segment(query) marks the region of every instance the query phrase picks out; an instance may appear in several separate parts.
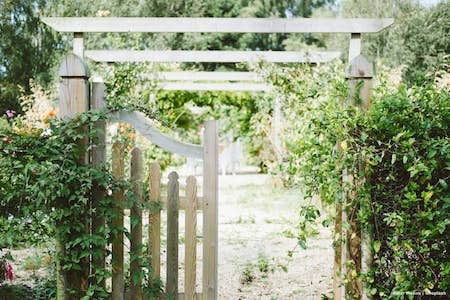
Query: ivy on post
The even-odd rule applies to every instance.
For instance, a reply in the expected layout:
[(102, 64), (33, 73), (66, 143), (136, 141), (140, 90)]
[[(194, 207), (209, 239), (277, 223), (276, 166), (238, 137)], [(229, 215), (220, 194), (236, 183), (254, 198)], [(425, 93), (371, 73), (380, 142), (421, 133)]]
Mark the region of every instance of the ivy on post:
[[(346, 241), (345, 245), (347, 245), (345, 262), (351, 266), (346, 273), (348, 280), (346, 288), (346, 297), (353, 299), (369, 299), (370, 295), (364, 285), (363, 281), (357, 277), (358, 274), (365, 273), (370, 269), (372, 257), (370, 232), (359, 225), (357, 219), (359, 207), (364, 204), (361, 199), (357, 199), (357, 191), (364, 185), (364, 178), (360, 176), (363, 166), (359, 166), (352, 173), (347, 175), (344, 179), (350, 185), (351, 191), (345, 200), (344, 209), (348, 218), (349, 229), (345, 232)], [(346, 72), (346, 77), (349, 83), (349, 100), (362, 111), (366, 111), (370, 105), (370, 100), (372, 92), (373, 65), (363, 55), (359, 55), (352, 59)], [(353, 174), (357, 175), (356, 179)]]
[[(90, 265), (89, 264), (89, 256), (82, 256), (83, 249), (81, 245), (76, 245), (68, 246), (67, 242), (75, 239), (77, 235), (81, 236), (90, 230), (90, 225), (87, 217), (84, 225), (75, 232), (65, 231), (67, 224), (71, 220), (60, 220), (57, 229), (57, 248), (58, 262), (57, 299), (80, 299), (85, 293), (88, 287), (88, 281)], [(70, 119), (81, 113), (88, 111), (89, 107), (89, 69), (83, 60), (78, 56), (74, 54), (69, 54), (63, 60), (60, 66), (59, 73), (60, 78), (59, 97), (59, 112), (60, 118)], [(79, 164), (87, 164), (89, 161), (89, 154), (85, 152), (80, 154)], [(65, 266), (64, 261), (65, 257), (73, 260), (80, 261), (75, 265)], [(87, 137), (81, 142), (83, 147), (87, 146), (88, 139)], [(65, 206), (70, 210), (70, 203), (68, 198)], [(85, 133), (87, 128), (81, 128), (80, 131)]]

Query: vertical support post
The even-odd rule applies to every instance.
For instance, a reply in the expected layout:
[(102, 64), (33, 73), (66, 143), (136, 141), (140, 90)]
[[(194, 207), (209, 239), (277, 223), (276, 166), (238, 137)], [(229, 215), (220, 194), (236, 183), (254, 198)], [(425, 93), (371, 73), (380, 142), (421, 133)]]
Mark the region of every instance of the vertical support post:
[(361, 54), (361, 33), (351, 33), (349, 45), (349, 52), (348, 61), (349, 63), (355, 58)]
[(178, 174), (172, 171), (169, 175), (168, 192), (167, 215), (167, 261), (166, 284), (166, 294), (173, 299), (178, 299), (178, 246), (179, 224), (178, 222), (179, 218), (179, 191)]
[(204, 134), (204, 152), (203, 183), (203, 197), (204, 201), (203, 212), (203, 229), (204, 233), (203, 248), (203, 300), (210, 300), (218, 298), (218, 130), (217, 121), (211, 120), (206, 122)]
[[(348, 223), (346, 208), (346, 195), (342, 194), (342, 203), (337, 203), (336, 206), (335, 232), (335, 236), (334, 240), (335, 244), (335, 253), (333, 273), (333, 286), (334, 300), (341, 300), (345, 299), (346, 292), (346, 288), (344, 284), (344, 277), (347, 272), (346, 269), (348, 242), (347, 244), (347, 232), (343, 228), (342, 224)], [(361, 51), (361, 33), (351, 33), (349, 44), (349, 48), (348, 59), (349, 63), (356, 57), (360, 55)], [(343, 170), (343, 184), (346, 184), (347, 176), (347, 170)], [(338, 142), (337, 148), (340, 149), (340, 143)]]
[(335, 206), (336, 215), (335, 217), (334, 236), (333, 240), (334, 246), (334, 255), (333, 278), (333, 300), (339, 300), (343, 299), (343, 281), (342, 258), (342, 236), (343, 232), (342, 227), (342, 203), (337, 202)]
[[(80, 113), (86, 112), (89, 108), (89, 71), (84, 61), (79, 57), (73, 54), (69, 54), (63, 60), (60, 66), (59, 75), (61, 78), (59, 92), (59, 107), (60, 117), (70, 119)], [(64, 291), (58, 291), (58, 295), (64, 295), (64, 299), (79, 299), (88, 288), (88, 280), (90, 268), (89, 262), (89, 258), (85, 258), (80, 261), (80, 270), (62, 270), (61, 265), (57, 268), (61, 273), (58, 277), (58, 286)], [(58, 233), (57, 244), (58, 254), (59, 258), (63, 257), (71, 257), (70, 250), (66, 250), (61, 242), (67, 237), (65, 233)], [(87, 153), (80, 157), (79, 164), (87, 164), (89, 161), (89, 156)], [(89, 220), (86, 220), (85, 229), (89, 233)], [(68, 289), (76, 290), (75, 294), (69, 294)], [(81, 143), (86, 146), (88, 141), (87, 138)]]
[(143, 166), (142, 153), (140, 149), (135, 147), (131, 152), (131, 159), (130, 178), (133, 185), (133, 192), (135, 199), (132, 205), (130, 216), (131, 230), (130, 253), (130, 295), (131, 299), (142, 300), (142, 266), (141, 262), (142, 256), (142, 213), (143, 191), (142, 178), (143, 180)]
[(196, 285), (196, 268), (197, 246), (196, 238), (197, 234), (197, 187), (196, 178), (193, 176), (189, 176), (186, 181), (185, 214), (185, 299), (195, 299)]
[(81, 58), (84, 58), (84, 37), (82, 32), (75, 32), (73, 38), (73, 53)]
[[(350, 98), (358, 108), (364, 111), (368, 109), (370, 105), (370, 99), (372, 92), (373, 66), (364, 56), (360, 55), (351, 60), (346, 75), (349, 82), (350, 94)], [(366, 272), (370, 269), (372, 261), (371, 244), (372, 243), (369, 231), (363, 229), (358, 225), (354, 219), (350, 223), (351, 227), (350, 232), (346, 233), (350, 236), (347, 240), (350, 246), (348, 258), (354, 261), (357, 272)], [(358, 292), (358, 296), (364, 299), (370, 299), (370, 294), (363, 283), (356, 280), (352, 283), (353, 289)], [(364, 178), (359, 178), (357, 182), (352, 177), (351, 181), (354, 189), (356, 189), (364, 183)], [(355, 198), (355, 192), (349, 197)], [(354, 209), (360, 209), (358, 207)]]
[[(91, 246), (97, 249), (93, 258), (93, 268), (94, 279), (101, 275), (100, 274), (96, 275), (97, 271), (104, 269), (106, 265), (105, 261), (106, 253), (106, 242), (101, 229), (105, 227), (105, 219), (102, 214), (100, 202), (106, 197), (106, 191), (98, 186), (93, 187), (92, 206), (94, 209), (92, 224), (92, 234), (99, 236), (101, 239), (94, 239), (101, 242), (98, 244)], [(106, 124), (105, 120), (98, 120), (93, 126), (97, 133), (93, 144), (92, 153), (92, 163), (95, 168), (102, 169), (106, 162), (106, 136), (105, 132), (106, 128)], [(106, 108), (105, 97), (105, 84), (100, 80), (95, 80), (92, 85), (92, 90), (91, 109), (98, 110)], [(103, 279), (99, 284), (105, 289), (106, 287), (105, 280)]]
[(161, 228), (161, 210), (160, 206), (161, 196), (161, 169), (159, 164), (155, 162), (150, 165), (149, 186), (150, 204), (149, 218), (148, 235), (149, 239), (148, 254), (148, 261), (150, 265), (152, 270), (152, 274), (153, 278), (160, 278), (160, 262)]
[[(123, 189), (118, 191), (114, 191), (113, 197), (115, 214), (112, 222), (113, 233), (112, 248), (112, 300), (124, 300), (124, 236), (123, 232), (124, 224), (124, 193)], [(112, 147), (112, 171), (114, 180), (119, 181), (124, 178), (124, 145), (121, 143), (115, 142)]]

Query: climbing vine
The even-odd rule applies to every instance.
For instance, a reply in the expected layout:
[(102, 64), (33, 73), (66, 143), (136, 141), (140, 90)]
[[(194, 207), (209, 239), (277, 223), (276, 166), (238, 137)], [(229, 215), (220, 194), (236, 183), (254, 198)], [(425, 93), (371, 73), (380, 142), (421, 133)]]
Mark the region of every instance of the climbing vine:
[[(79, 115), (70, 120), (57, 120), (53, 112), (43, 116), (45, 128), (34, 128), (26, 124), (22, 118), (4, 117), (0, 119), (0, 201), (1, 205), (0, 220), (2, 235), (2, 247), (7, 246), (8, 240), (26, 225), (29, 231), (41, 235), (40, 239), (56, 238), (58, 254), (57, 259), (61, 267), (59, 276), (65, 276), (70, 285), (87, 275), (89, 282), (82, 282), (80, 290), (68, 290), (69, 294), (78, 299), (107, 298), (108, 294), (101, 282), (111, 276), (109, 269), (104, 266), (96, 266), (89, 274), (89, 259), (101, 256), (114, 235), (122, 233), (128, 236), (127, 228), (117, 228), (112, 225), (111, 219), (118, 217), (112, 195), (118, 189), (125, 190), (128, 208), (137, 201), (131, 191), (131, 184), (124, 180), (115, 180), (106, 166), (96, 167), (83, 163), (83, 158), (96, 142), (97, 130), (92, 124), (106, 117), (105, 112), (91, 111)], [(144, 278), (146, 283), (144, 290), (151, 294), (159, 289), (159, 283), (151, 281), (150, 270), (143, 257), (133, 259), (140, 259), (144, 267), (141, 274), (134, 275)], [(105, 224), (90, 230), (90, 223), (96, 214), (105, 218)], [(102, 191), (104, 197), (93, 202), (92, 195), (94, 189)], [(27, 243), (36, 242), (25, 237)]]

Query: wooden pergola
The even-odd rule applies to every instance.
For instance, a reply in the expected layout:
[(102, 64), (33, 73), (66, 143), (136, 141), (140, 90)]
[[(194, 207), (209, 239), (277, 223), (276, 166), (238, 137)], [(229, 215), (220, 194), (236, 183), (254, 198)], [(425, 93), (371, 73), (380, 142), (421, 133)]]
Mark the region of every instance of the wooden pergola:
[[(321, 52), (265, 51), (156, 51), (146, 50), (142, 51), (126, 50), (88, 50), (84, 48), (84, 34), (96, 32), (135, 33), (145, 32), (160, 33), (178, 32), (186, 33), (190, 32), (213, 33), (351, 33), (349, 61), (360, 53), (361, 43), (361, 33), (372, 33), (380, 31), (393, 23), (393, 19), (320, 19), (302, 18), (284, 19), (244, 18), (100, 18), (43, 18), (42, 21), (57, 31), (74, 33), (73, 52), (80, 57), (85, 57), (97, 62), (203, 62), (232, 63), (265, 61), (276, 63), (324, 63), (340, 57), (340, 52), (335, 51)], [(166, 74), (158, 79), (164, 79), (168, 76), (167, 81), (161, 81), (160, 88), (167, 90), (179, 90), (204, 91), (208, 90), (237, 91), (267, 91), (272, 88), (258, 80), (243, 80), (243, 75), (247, 78), (254, 78), (253, 74), (244, 75), (240, 72), (221, 72), (216, 75), (204, 73), (198, 76), (194, 73), (186, 73), (182, 75), (178, 72), (173, 75)], [(207, 83), (197, 81), (208, 81)]]
[[(57, 31), (73, 33), (73, 53), (79, 57), (106, 62), (122, 62), (126, 61), (137, 62), (149, 61), (158, 62), (245, 62), (263, 60), (272, 62), (319, 63), (329, 61), (340, 56), (338, 52), (309, 53), (274, 51), (141, 51), (84, 49), (84, 33), (105, 32), (127, 33), (150, 32), (155, 33), (172, 32), (183, 33), (192, 32), (215, 33), (349, 33), (349, 46), (348, 61), (354, 63), (349, 74), (351, 93), (355, 92), (354, 87), (362, 80), (364, 84), (362, 89), (365, 93), (370, 86), (371, 71), (361, 53), (361, 35), (367, 33), (376, 33), (393, 24), (394, 19), (361, 19), (357, 18), (335, 19), (292, 18), (288, 19), (264, 18), (109, 18), (43, 18), (42, 21)], [(163, 84), (164, 89), (189, 90), (267, 90), (271, 88), (263, 84), (256, 74), (244, 72), (219, 72), (214, 74), (207, 72), (192, 73), (188, 72), (169, 72), (156, 75), (165, 80)], [(214, 220), (204, 237), (203, 262), (203, 299), (218, 299), (218, 271), (217, 267), (218, 251), (217, 247), (218, 217), (218, 205), (207, 203), (208, 221)], [(346, 247), (338, 246), (335, 251), (334, 280), (334, 299), (345, 299), (345, 287), (341, 284), (345, 275)], [(341, 208), (337, 208), (335, 229), (345, 235), (347, 231), (342, 228), (342, 220), (346, 218)], [(368, 292), (364, 291), (362, 297), (367, 299)], [(211, 83), (212, 80), (230, 82)], [(368, 255), (367, 251), (364, 247), (362, 255)], [(363, 268), (367, 266), (362, 258)], [(208, 81), (208, 83), (202, 83), (198, 81)]]

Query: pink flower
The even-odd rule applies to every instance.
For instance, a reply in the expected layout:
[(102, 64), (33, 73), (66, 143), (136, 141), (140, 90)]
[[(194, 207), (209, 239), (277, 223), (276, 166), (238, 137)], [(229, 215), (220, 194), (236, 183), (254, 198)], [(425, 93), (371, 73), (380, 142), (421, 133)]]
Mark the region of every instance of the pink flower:
[(16, 115), (16, 111), (12, 110), (7, 110), (5, 114), (7, 115), (7, 117), (11, 119), (12, 118)]
[(6, 267), (5, 273), (5, 277), (11, 281), (13, 281), (14, 276), (13, 271), (13, 266), (10, 264), (9, 263)]

